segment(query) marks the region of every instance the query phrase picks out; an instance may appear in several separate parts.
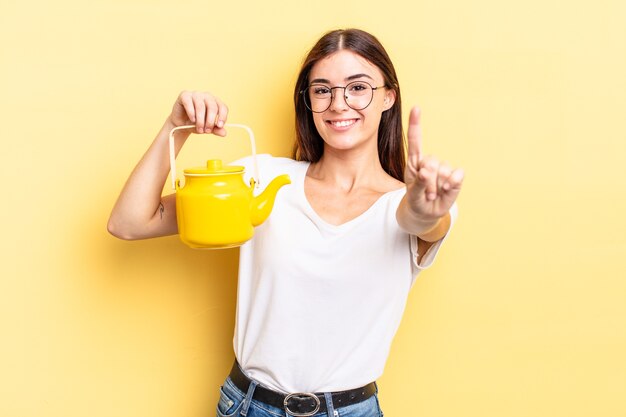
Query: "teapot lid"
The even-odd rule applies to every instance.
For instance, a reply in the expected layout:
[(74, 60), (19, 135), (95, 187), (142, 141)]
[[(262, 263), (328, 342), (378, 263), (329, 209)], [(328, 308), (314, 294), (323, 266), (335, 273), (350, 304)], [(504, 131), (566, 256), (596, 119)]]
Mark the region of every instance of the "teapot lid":
[(223, 165), (221, 160), (217, 159), (213, 159), (207, 161), (206, 167), (196, 167), (184, 170), (184, 173), (187, 174), (196, 176), (211, 175), (215, 175), (234, 174), (243, 173), (244, 169), (244, 166), (239, 166)]

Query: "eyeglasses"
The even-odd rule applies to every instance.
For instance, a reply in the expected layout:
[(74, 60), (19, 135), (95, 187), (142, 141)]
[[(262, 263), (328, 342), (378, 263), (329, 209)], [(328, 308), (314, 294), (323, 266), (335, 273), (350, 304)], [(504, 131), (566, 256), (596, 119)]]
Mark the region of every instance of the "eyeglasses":
[(306, 107), (314, 113), (321, 113), (326, 111), (331, 105), (334, 98), (333, 89), (344, 89), (344, 98), (347, 106), (354, 110), (362, 110), (369, 106), (373, 99), (374, 91), (385, 86), (373, 87), (368, 83), (364, 81), (355, 81), (343, 86), (330, 87), (324, 84), (312, 84), (300, 92), (303, 96)]

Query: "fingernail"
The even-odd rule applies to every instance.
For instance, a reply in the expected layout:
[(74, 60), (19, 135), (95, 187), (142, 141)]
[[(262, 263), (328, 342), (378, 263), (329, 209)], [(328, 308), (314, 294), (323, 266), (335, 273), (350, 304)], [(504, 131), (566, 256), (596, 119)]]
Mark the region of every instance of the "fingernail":
[(436, 194), (434, 193), (428, 193), (427, 198), (427, 199), (431, 201), (435, 199), (436, 198)]
[(221, 120), (218, 120), (217, 123), (217, 127), (222, 128), (224, 124), (225, 123)]
[(448, 183), (444, 183), (442, 187), (443, 189), (447, 191), (448, 190), (450, 189), (450, 184)]
[(206, 127), (208, 128), (205, 128), (205, 132), (208, 133), (210, 133), (212, 129), (210, 127)]

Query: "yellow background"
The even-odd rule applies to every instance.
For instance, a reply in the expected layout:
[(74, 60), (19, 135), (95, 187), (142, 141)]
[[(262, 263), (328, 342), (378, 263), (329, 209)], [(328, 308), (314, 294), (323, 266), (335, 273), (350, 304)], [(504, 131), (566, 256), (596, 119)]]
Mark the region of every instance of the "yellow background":
[[(2, 0), (0, 7), (0, 58), (1, 176), (4, 189), (1, 206), (0, 329), (0, 417), (213, 417), (219, 385), (231, 366), (237, 251), (207, 252), (189, 250), (174, 237), (138, 242), (123, 242), (106, 234), (106, 219), (123, 182), (160, 127), (181, 89), (210, 90), (230, 104), (232, 121), (249, 124), (256, 132), (259, 152), (288, 155), (293, 135), (291, 91), (302, 56), (327, 29), (356, 26), (373, 32), (385, 44), (399, 72), (406, 115), (412, 103), (423, 107), (424, 150), (467, 170), (459, 221), (434, 267), (422, 275), (413, 290), (380, 387), (386, 416), (453, 417), (626, 416), (626, 177), (623, 172), (626, 161), (626, 2), (621, 0), (427, 1), (210, 2), (197, 0), (62, 0), (56, 1)], [(229, 159), (248, 153), (245, 137), (233, 133), (231, 144), (196, 136), (181, 153), (179, 166), (199, 165), (212, 152)]]

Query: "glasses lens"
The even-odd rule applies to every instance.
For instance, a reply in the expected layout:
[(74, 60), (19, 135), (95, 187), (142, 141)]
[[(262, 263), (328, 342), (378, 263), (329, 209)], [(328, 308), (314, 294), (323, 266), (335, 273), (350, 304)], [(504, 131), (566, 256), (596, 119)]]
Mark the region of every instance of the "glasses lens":
[(313, 84), (303, 91), (304, 100), (307, 108), (316, 113), (321, 113), (327, 110), (333, 101), (333, 89), (343, 89), (346, 103), (349, 107), (355, 110), (361, 110), (369, 106), (373, 98), (373, 88), (369, 83), (362, 81), (354, 81), (343, 87), (332, 87), (322, 84)]
[(331, 102), (332, 98), (332, 91), (330, 87), (326, 85), (320, 84), (312, 84), (305, 90), (304, 95), (305, 104), (311, 111), (316, 112), (323, 112), (330, 107)]
[(346, 104), (347, 102), (348, 106), (355, 110), (361, 110), (367, 107), (371, 103), (373, 96), (373, 88), (369, 83), (361, 81), (356, 81), (348, 84), (345, 88)]

